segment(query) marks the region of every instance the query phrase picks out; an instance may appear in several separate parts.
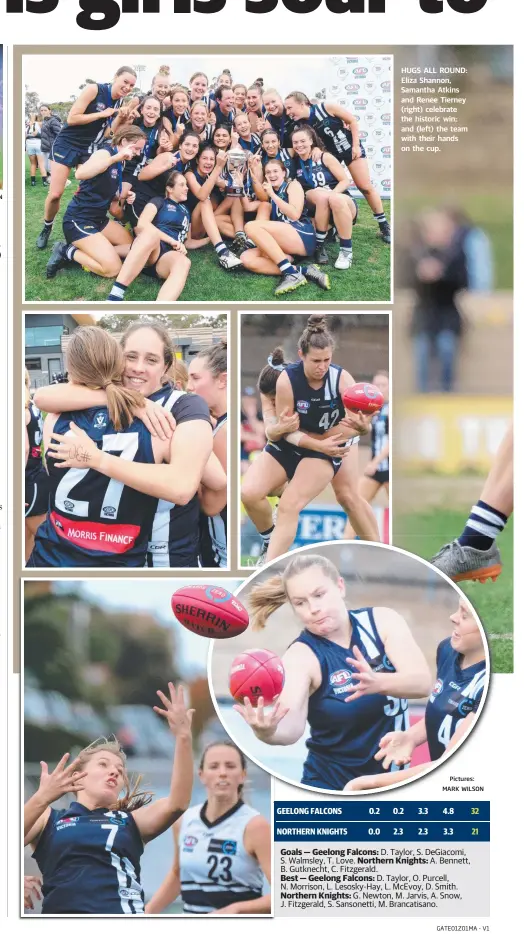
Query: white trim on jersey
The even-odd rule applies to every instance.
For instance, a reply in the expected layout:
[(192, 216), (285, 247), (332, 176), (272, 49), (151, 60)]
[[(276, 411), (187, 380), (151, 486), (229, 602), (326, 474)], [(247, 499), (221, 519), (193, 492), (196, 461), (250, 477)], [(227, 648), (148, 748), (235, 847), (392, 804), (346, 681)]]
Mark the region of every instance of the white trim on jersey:
[[(148, 544), (148, 553), (152, 555), (151, 562), (153, 567), (170, 568), (169, 538), (170, 518), (171, 510), (177, 505), (165, 500), (159, 500), (155, 514), (150, 538)], [(170, 411), (176, 402), (187, 393), (174, 388), (162, 403), (162, 407)]]
[(330, 401), (336, 398), (339, 393), (339, 383), (341, 370), (337, 367), (330, 364), (328, 372), (328, 378), (325, 383), (324, 392), (324, 400)]
[(481, 692), (483, 691), (486, 678), (486, 670), (484, 670), (477, 672), (468, 684), (464, 688), (461, 693), (464, 697), (476, 699)]
[(365, 647), (369, 657), (373, 659), (377, 658), (381, 653), (376, 643), (376, 639), (373, 630), (369, 610), (359, 612), (351, 612), (351, 615), (356, 619), (360, 637)]

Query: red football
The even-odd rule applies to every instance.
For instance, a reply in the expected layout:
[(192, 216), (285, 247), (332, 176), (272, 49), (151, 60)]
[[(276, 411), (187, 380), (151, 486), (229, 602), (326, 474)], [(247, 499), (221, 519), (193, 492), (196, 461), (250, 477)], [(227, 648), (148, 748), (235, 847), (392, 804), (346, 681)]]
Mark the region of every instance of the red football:
[(343, 395), (343, 403), (345, 408), (352, 412), (361, 412), (365, 414), (373, 414), (380, 410), (384, 404), (384, 397), (378, 387), (370, 383), (355, 383), (354, 385), (346, 389)]
[(230, 692), (236, 701), (243, 703), (245, 697), (249, 698), (252, 704), (256, 706), (258, 699), (263, 696), (265, 705), (271, 705), (276, 697), (282, 692), (285, 678), (281, 659), (273, 652), (263, 649), (252, 649), (242, 653), (234, 659), (230, 671), (229, 684)]
[(224, 588), (214, 585), (196, 584), (186, 586), (176, 591), (171, 598), (171, 604), (173, 612), (178, 621), (187, 629), (196, 634), (209, 638), (222, 639), (234, 637), (245, 631), (249, 624), (248, 612), (236, 597)]

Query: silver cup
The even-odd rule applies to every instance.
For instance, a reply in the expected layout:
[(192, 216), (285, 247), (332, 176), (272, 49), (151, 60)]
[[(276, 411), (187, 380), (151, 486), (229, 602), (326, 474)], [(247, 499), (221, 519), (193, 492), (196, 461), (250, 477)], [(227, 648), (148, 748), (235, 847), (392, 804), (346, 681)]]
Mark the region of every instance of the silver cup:
[(247, 155), (246, 151), (240, 148), (229, 149), (227, 156), (227, 169), (231, 179), (226, 189), (226, 194), (231, 197), (239, 198), (244, 196), (245, 192), (244, 187), (244, 183), (247, 161)]

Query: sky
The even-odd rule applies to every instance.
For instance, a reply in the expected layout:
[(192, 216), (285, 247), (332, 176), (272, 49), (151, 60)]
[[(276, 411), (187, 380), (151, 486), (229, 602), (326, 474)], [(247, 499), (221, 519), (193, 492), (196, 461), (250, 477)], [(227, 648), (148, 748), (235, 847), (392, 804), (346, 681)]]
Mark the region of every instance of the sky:
[[(181, 650), (180, 667), (186, 677), (190, 674), (204, 674), (206, 670), (209, 640), (189, 632), (176, 620), (171, 609), (171, 598), (174, 591), (193, 581), (186, 580), (182, 577), (168, 580), (164, 579), (146, 580), (143, 576), (134, 580), (122, 579), (82, 581), (78, 582), (79, 588), (90, 600), (95, 600), (105, 608), (125, 612), (146, 611), (156, 615), (161, 625), (176, 628), (177, 644)], [(235, 579), (213, 579), (211, 571), (205, 583), (213, 584), (234, 591), (241, 582)], [(57, 590), (68, 590), (71, 586), (71, 582), (65, 581), (56, 584)]]
[(235, 81), (249, 84), (257, 78), (262, 76), (266, 87), (275, 86), (284, 93), (294, 90), (304, 90), (313, 94), (325, 85), (332, 69), (327, 56), (251, 55), (179, 55), (179, 56), (159, 54), (130, 56), (118, 54), (100, 55), (48, 56), (24, 55), (23, 66), (24, 83), (30, 91), (36, 91), (41, 101), (51, 102), (69, 100), (72, 95), (78, 96), (80, 86), (88, 77), (105, 83), (109, 81), (121, 65), (146, 65), (146, 71), (140, 74), (140, 85), (144, 91), (151, 87), (152, 79), (161, 65), (170, 65), (172, 79), (187, 84), (190, 76), (197, 70), (202, 70), (211, 80), (228, 67)]

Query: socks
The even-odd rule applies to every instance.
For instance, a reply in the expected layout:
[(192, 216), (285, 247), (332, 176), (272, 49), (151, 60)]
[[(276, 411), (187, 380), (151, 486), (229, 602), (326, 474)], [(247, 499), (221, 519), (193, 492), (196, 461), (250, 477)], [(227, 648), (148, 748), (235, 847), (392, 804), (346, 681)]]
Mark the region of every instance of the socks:
[(223, 241), (219, 241), (214, 247), (214, 248), (216, 252), (219, 257), (225, 253), (227, 252), (227, 248)]
[(481, 551), (486, 551), (490, 548), (498, 534), (505, 528), (507, 521), (507, 516), (480, 500), (473, 507), (464, 529), (458, 540), (460, 545), (472, 547)]
[(317, 246), (321, 246), (325, 243), (328, 233), (328, 231), (322, 231), (316, 230), (315, 234)]
[(274, 525), (266, 531), (260, 533), (260, 535), (264, 543), (265, 544), (269, 544), (269, 542), (271, 535), (274, 530)]
[(66, 257), (69, 261), (73, 261), (75, 253), (77, 252), (77, 248), (73, 245), (71, 244), (65, 249), (64, 253)]
[(342, 252), (352, 253), (352, 239), (346, 239), (340, 238), (339, 243), (340, 241), (340, 247)]
[(36, 183), (36, 179), (33, 175), (31, 178), (31, 187), (35, 187)]
[(286, 276), (289, 275), (297, 275), (298, 271), (297, 267), (293, 266), (286, 258), (285, 260), (281, 261), (278, 265), (281, 271), (282, 275)]
[(54, 220), (48, 221), (44, 219), (44, 227), (49, 229), (53, 227)]
[(114, 284), (108, 297), (108, 301), (124, 301), (126, 292), (128, 287), (125, 285), (123, 285), (116, 281)]
[(385, 223), (387, 223), (387, 219), (385, 214), (382, 212), (383, 213), (374, 214), (375, 219), (379, 225), (380, 226)]

